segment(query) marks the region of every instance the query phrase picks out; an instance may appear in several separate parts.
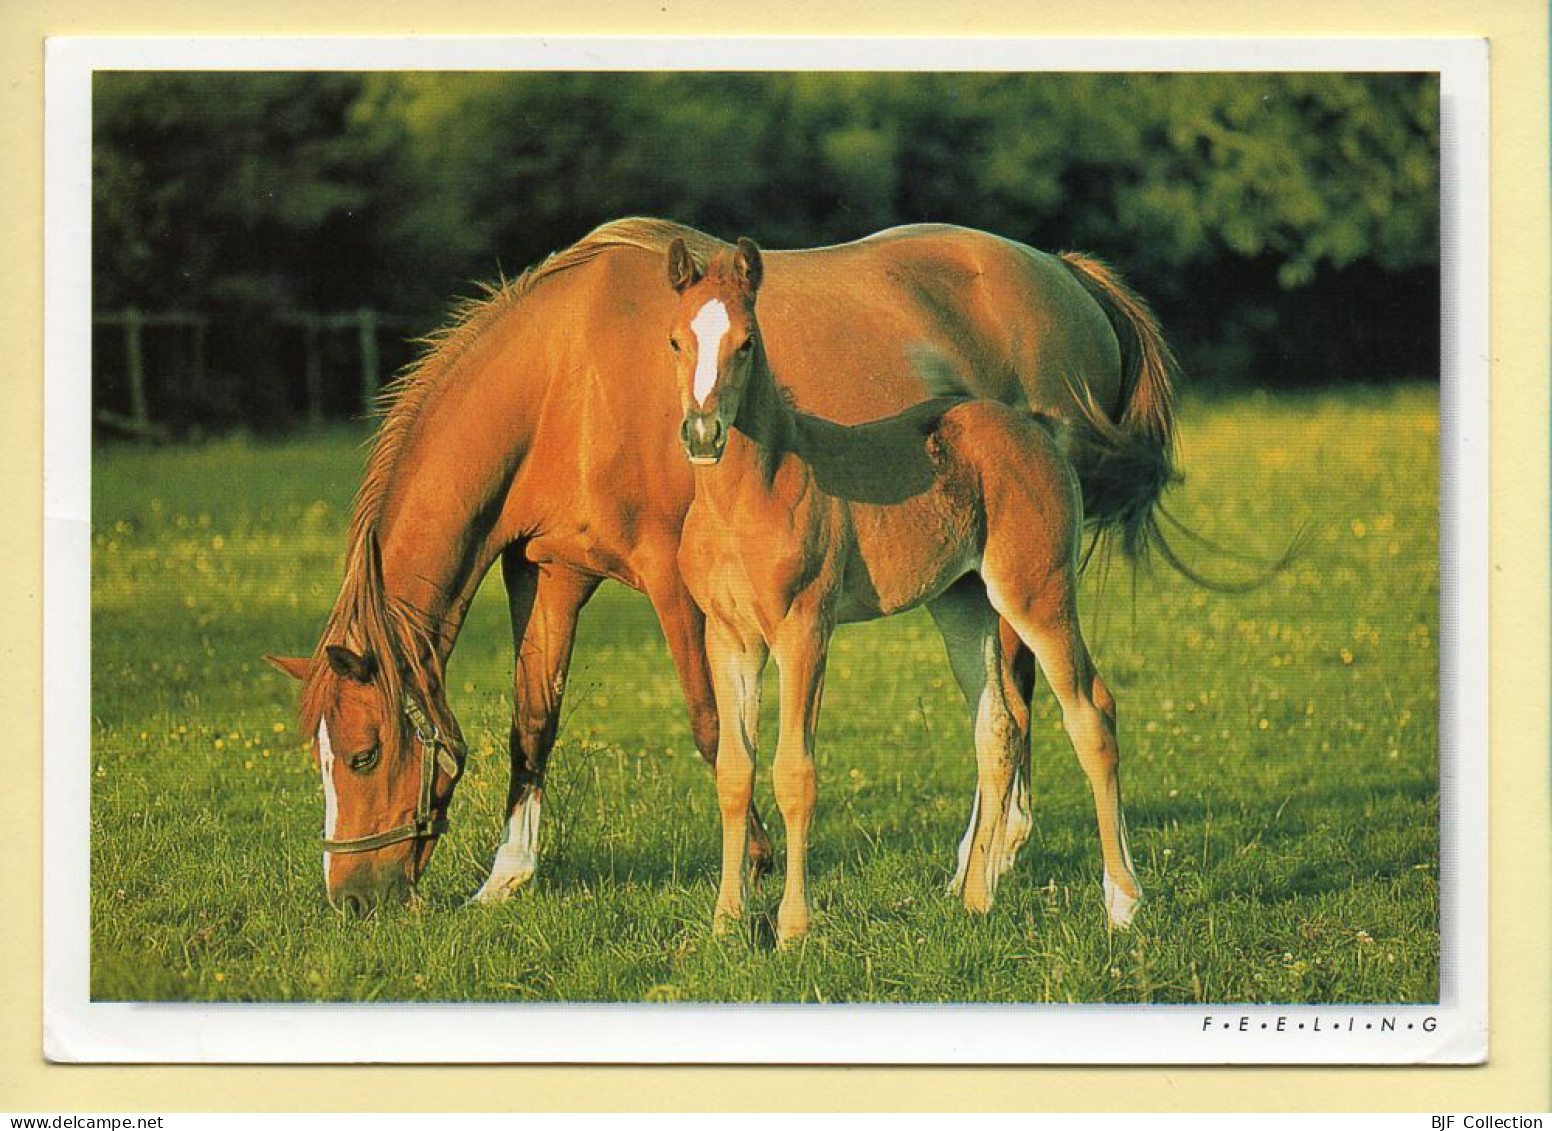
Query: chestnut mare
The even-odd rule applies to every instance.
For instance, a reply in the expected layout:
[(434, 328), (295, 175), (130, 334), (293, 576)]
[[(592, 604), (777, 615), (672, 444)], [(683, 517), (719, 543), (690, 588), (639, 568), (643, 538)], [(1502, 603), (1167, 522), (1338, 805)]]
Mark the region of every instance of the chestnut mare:
[[(312, 657), (272, 661), (302, 681), (302, 719), (325, 777), (325, 888), (336, 907), (358, 913), (409, 893), (429, 862), (461, 768), (463, 744), (442, 687), (445, 665), (476, 589), (498, 558), (507, 587), (517, 655), (506, 838), (476, 899), (504, 899), (534, 875), (545, 767), (553, 745), (578, 615), (603, 578), (645, 592), (659, 619), (687, 702), (693, 739), (707, 761), (715, 760), (719, 730), (700, 612), (682, 580), (676, 556), (694, 481), (677, 439), (681, 418), (670, 353), (659, 347), (678, 298), (662, 281), (663, 258), (675, 238), (704, 263), (728, 245), (660, 219), (610, 222), (467, 308), (396, 385), (354, 505), (344, 583)], [(900, 227), (842, 246), (766, 254), (760, 306), (772, 363), (805, 410), (845, 424), (894, 414), (928, 396), (920, 372), (939, 371), (979, 397), (1027, 403), (1046, 413), (1112, 429), (1153, 458), (1136, 468), (1077, 457), (1087, 519), (1136, 550), (1155, 537), (1154, 507), (1171, 474), (1173, 360), (1144, 304), (1099, 263), (1079, 255), (1052, 256), (982, 232), (939, 225)], [(1034, 663), (1006, 628), (996, 682), (989, 682), (979, 649), (995, 621), (978, 578), (965, 577), (931, 606), (973, 713), (989, 698), (1000, 704), (996, 732), (1015, 766), (1010, 841), (1028, 829), (1028, 707)], [(755, 864), (769, 860), (769, 839), (752, 809), (748, 831)], [(961, 847), (958, 886), (984, 813), (977, 807)], [(1110, 415), (1081, 412), (1073, 385)]]
[[(1094, 794), (1101, 837), (1107, 912), (1116, 926), (1128, 926), (1141, 893), (1130, 862), (1120, 798), (1114, 701), (1089, 656), (1078, 624), (1077, 593), (1083, 503), (1076, 476), (1045, 423), (1027, 411), (989, 400), (932, 399), (886, 419), (847, 428), (794, 409), (773, 372), (756, 312), (763, 260), (754, 242), (744, 239), (702, 269), (681, 240), (669, 245), (668, 279), (680, 297), (668, 340), (677, 362), (683, 445), (695, 472), (695, 495), (685, 521), (679, 554), (680, 571), (706, 618), (706, 643), (721, 726), (715, 773), (723, 828), (722, 875), (714, 922), (719, 933), (744, 915), (747, 819), (752, 796), (763, 670), (773, 656), (780, 674), (780, 723), (771, 777), (787, 835), (785, 886), (775, 927), (781, 945), (807, 934), (810, 918), (806, 887), (807, 834), (817, 797), (814, 749), (829, 641), (837, 624), (879, 619), (935, 600), (963, 576), (979, 573), (991, 605), (1035, 656), (1061, 706), (1063, 722)], [(989, 816), (974, 826), (963, 895), (972, 912), (988, 909), (997, 880), (1025, 830), (1010, 828), (1016, 753), (993, 736), (1008, 710), (983, 693), (977, 717), (978, 811)], [(987, 686), (996, 687), (1002, 665), (997, 627), (988, 620), (978, 647)]]

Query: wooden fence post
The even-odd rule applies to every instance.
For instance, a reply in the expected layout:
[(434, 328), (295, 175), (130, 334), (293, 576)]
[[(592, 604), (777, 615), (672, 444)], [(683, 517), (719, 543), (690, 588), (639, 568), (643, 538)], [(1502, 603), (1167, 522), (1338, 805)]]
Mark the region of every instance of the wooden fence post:
[(309, 424), (316, 427), (322, 424), (324, 418), (322, 364), (319, 319), (305, 315), (303, 323), (306, 350), (305, 369), (305, 379), (307, 402), (307, 417)]
[(192, 384), (195, 389), (202, 389), (205, 384), (205, 374), (207, 355), (206, 350), (208, 321), (203, 315), (197, 315), (193, 324), (194, 328), (192, 368)]
[(378, 377), (377, 315), (374, 309), (363, 306), (358, 310), (358, 333), (361, 362), (362, 400), (364, 414), (369, 418), (374, 411), (379, 382)]
[(141, 311), (134, 307), (127, 307), (123, 314), (127, 374), (129, 386), (131, 417), (132, 426), (143, 435), (150, 431), (150, 417), (146, 390), (142, 332), (144, 321)]
[[(179, 356), (189, 359), (190, 371), (184, 380), (164, 379), (159, 387), (161, 397), (176, 411), (190, 398), (197, 417), (207, 377), (209, 314), (185, 311), (145, 311), (130, 305), (117, 313), (94, 313), (93, 325), (122, 326), (129, 399), (128, 415), (99, 406), (94, 419), (123, 433), (147, 439), (166, 439), (167, 430), (152, 422), (147, 373), (146, 331), (157, 328), (180, 328), (191, 334)], [(277, 312), (272, 318), (280, 325), (302, 329), (305, 353), (305, 414), (308, 425), (319, 426), (326, 422), (328, 395), (324, 370), (326, 335), (356, 328), (360, 365), (360, 395), (365, 415), (373, 415), (380, 386), (380, 356), (378, 337), (386, 319), (378, 310), (364, 305), (354, 311), (325, 314), (313, 312)], [(385, 322), (391, 327), (404, 321), (389, 315)]]

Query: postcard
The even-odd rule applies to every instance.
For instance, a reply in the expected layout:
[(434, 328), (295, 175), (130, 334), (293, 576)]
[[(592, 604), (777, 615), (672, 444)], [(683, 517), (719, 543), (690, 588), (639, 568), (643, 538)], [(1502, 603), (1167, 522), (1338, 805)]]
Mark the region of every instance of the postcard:
[(47, 74), (45, 1053), (72, 1062), (1476, 1064), (1487, 1056), (1487, 46), (1468, 40), (182, 39), (52, 39)]

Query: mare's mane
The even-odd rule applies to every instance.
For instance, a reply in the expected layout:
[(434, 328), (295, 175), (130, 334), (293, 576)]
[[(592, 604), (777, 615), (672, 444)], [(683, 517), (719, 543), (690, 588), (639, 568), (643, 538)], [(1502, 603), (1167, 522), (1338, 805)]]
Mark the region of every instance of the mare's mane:
[(437, 675), (431, 670), (432, 644), (440, 629), (417, 609), (384, 593), (376, 541), (377, 526), (388, 494), (400, 470), (401, 458), (429, 400), (459, 371), (458, 361), (519, 302), (545, 280), (587, 263), (613, 248), (634, 248), (665, 255), (672, 239), (683, 238), (702, 263), (708, 261), (725, 244), (699, 232), (659, 219), (627, 218), (603, 225), (569, 247), (554, 253), (513, 279), (481, 285), (482, 293), (458, 303), (446, 324), (420, 340), (424, 351), (379, 395), (376, 414), (381, 423), (371, 443), (362, 480), (354, 498), (343, 584), (314, 653), (314, 666), (302, 695), (302, 724), (305, 734), (316, 733), (322, 712), (335, 693), (337, 678), (327, 660), (326, 647), (343, 644), (378, 661), (377, 685), (389, 710), (395, 709), (404, 689), (405, 676), (432, 718), (443, 726), (439, 696), (431, 693)]

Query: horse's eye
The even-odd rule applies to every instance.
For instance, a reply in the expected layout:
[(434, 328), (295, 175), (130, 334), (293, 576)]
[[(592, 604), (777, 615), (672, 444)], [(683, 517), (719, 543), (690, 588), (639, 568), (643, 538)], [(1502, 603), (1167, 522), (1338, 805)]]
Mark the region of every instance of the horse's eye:
[(681, 348), (677, 338), (670, 337), (669, 342), (672, 352), (679, 353)]
[(754, 345), (754, 339), (751, 337), (745, 339), (738, 349), (738, 354), (748, 354), (752, 349)]
[(379, 762), (382, 748), (375, 746), (367, 750), (350, 756), (348, 760), (348, 765), (351, 770), (358, 773), (366, 773), (373, 769)]

